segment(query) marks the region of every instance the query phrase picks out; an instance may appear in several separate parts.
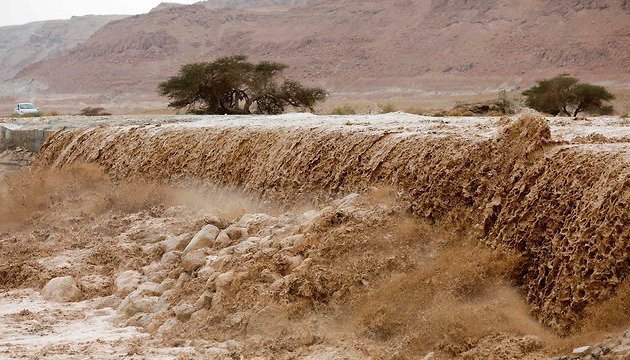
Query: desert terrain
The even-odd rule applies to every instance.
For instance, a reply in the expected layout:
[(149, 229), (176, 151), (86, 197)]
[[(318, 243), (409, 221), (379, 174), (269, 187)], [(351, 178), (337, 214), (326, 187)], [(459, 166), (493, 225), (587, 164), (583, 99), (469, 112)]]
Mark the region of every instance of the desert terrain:
[[(0, 358), (38, 358), (379, 359), (626, 359), (630, 354), (630, 319), (627, 313), (628, 280), (630, 121), (616, 117), (579, 120), (542, 117), (533, 113), (501, 118), (436, 118), (394, 113), (385, 115), (335, 116), (292, 114), (277, 116), (151, 116), (94, 118), (60, 117), (45, 119), (49, 126), (57, 124), (63, 129), (51, 135), (37, 155), (17, 149), (4, 152), (0, 161), (6, 168), (0, 189), (0, 317)], [(22, 126), (41, 119), (13, 120)]]
[[(280, 61), (289, 65), (288, 74), (308, 85), (325, 87), (337, 101), (417, 101), (413, 107), (440, 105), (432, 98), (485, 97), (498, 94), (499, 89), (522, 91), (540, 79), (565, 73), (621, 91), (629, 89), (630, 7), (625, 0), (580, 1), (576, 0), (520, 0), (512, 2), (447, 0), (403, 1), (399, 0), (339, 1), (323, 0), (293, 1), (221, 0), (182, 6), (164, 4), (147, 13), (106, 22), (87, 17), (71, 20), (65, 33), (37, 31), (16, 52), (10, 43), (15, 33), (28, 34), (31, 27), (0, 28), (0, 60), (5, 65), (0, 74), (11, 73), (0, 84), (0, 104), (7, 114), (16, 101), (34, 101), (45, 105), (45, 110), (75, 115), (85, 106), (98, 105), (119, 114), (165, 108), (165, 101), (156, 94), (156, 85), (175, 73), (182, 64), (209, 60), (228, 55), (245, 54), (255, 61), (265, 60)], [(42, 28), (60, 27), (54, 23)]]

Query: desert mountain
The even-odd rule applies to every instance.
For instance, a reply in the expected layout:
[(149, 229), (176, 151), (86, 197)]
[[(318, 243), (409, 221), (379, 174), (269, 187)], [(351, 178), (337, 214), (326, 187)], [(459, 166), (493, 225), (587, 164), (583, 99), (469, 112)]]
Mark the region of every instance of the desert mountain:
[(516, 0), (507, 2), (496, 0), (312, 0), (308, 1), (238, 0), (212, 0), (193, 5), (170, 7), (111, 23), (64, 55), (36, 63), (22, 70), (15, 81), (31, 81), (28, 91), (41, 91), (47, 94), (101, 94), (110, 99), (155, 96), (156, 84), (175, 72), (180, 64), (231, 54), (247, 54), (254, 60), (270, 59), (282, 61), (290, 65), (290, 73), (307, 83), (321, 85), (338, 94), (370, 93), (420, 94), (426, 91), (464, 91), (528, 85), (534, 80), (544, 76), (569, 73), (591, 80), (627, 85), (630, 81), (630, 0)]
[(91, 36), (106, 23), (121, 19), (125, 16), (83, 16), (81, 17), (74, 17), (68, 20), (54, 20), (29, 23), (24, 25), (0, 27), (0, 82), (12, 77), (25, 67), (39, 61), (53, 58), (74, 47)]

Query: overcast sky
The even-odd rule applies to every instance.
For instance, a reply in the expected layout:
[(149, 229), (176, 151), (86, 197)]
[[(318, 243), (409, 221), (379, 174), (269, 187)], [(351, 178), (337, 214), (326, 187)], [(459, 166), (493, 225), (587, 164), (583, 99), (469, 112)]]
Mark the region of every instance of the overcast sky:
[(191, 4), (201, 0), (98, 0), (0, 0), (0, 26), (22, 24), (35, 21), (57, 19), (67, 19), (74, 16), (93, 14), (97, 14), (101, 15), (106, 14), (110, 15), (115, 14), (136, 14), (145, 13), (162, 2), (173, 2)]

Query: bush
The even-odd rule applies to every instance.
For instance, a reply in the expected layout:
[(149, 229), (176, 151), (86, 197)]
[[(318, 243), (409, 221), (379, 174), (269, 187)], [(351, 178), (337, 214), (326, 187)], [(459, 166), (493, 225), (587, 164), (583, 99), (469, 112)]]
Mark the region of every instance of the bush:
[(111, 115), (111, 113), (105, 112), (105, 109), (101, 107), (87, 107), (83, 109), (82, 109), (80, 113), (80, 115), (85, 116), (107, 116)]
[(356, 110), (347, 105), (345, 105), (343, 106), (334, 108), (331, 113), (331, 115), (354, 115), (356, 114)]
[(256, 64), (248, 62), (246, 56), (238, 55), (218, 59), (214, 61), (183, 65), (180, 69), (179, 74), (158, 85), (158, 93), (171, 99), (169, 106), (178, 109), (185, 109), (190, 113), (217, 114), (280, 114), (289, 106), (300, 109), (305, 109), (313, 111), (315, 105), (325, 100), (328, 94), (324, 89), (305, 87), (296, 81), (283, 79), (282, 73), (288, 66), (282, 63), (265, 61)]
[(469, 110), (464, 108), (456, 107), (446, 112), (445, 116), (454, 117), (470, 117), (475, 115), (476, 114)]
[(392, 113), (397, 111), (393, 104), (379, 104), (380, 114), (385, 114)]
[(585, 111), (595, 115), (607, 115), (614, 111), (613, 107), (603, 102), (614, 100), (614, 96), (601, 86), (585, 83), (580, 83), (579, 79), (565, 75), (561, 75), (550, 79), (538, 81), (535, 86), (522, 93), (527, 98), (526, 102), (528, 106), (538, 111), (551, 114), (555, 116), (562, 114), (563, 115), (576, 117), (579, 113)]
[(426, 109), (420, 108), (409, 108), (405, 110), (405, 113), (424, 116), (429, 116), (433, 115), (432, 111)]

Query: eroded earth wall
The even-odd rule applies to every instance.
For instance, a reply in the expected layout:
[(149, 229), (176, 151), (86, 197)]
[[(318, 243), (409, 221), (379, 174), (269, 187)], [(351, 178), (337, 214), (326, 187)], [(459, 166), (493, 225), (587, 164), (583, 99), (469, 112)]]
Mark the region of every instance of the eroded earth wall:
[(412, 214), (460, 229), (473, 229), (484, 242), (517, 250), (521, 255), (519, 284), (539, 320), (561, 332), (568, 332), (574, 327), (586, 305), (606, 298), (627, 275), (630, 269), (629, 241), (630, 237), (630, 149), (626, 143), (597, 144), (571, 144), (553, 141), (547, 121), (531, 114), (512, 120), (503, 119), (494, 131), (445, 133), (373, 126), (198, 126), (163, 126), (109, 127), (59, 132), (48, 138), (35, 164), (60, 168), (83, 162), (100, 164), (114, 180), (141, 178), (162, 181), (193, 179), (224, 186), (232, 186), (289, 206), (305, 201), (320, 201), (338, 195), (380, 187), (392, 188)]

